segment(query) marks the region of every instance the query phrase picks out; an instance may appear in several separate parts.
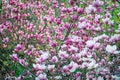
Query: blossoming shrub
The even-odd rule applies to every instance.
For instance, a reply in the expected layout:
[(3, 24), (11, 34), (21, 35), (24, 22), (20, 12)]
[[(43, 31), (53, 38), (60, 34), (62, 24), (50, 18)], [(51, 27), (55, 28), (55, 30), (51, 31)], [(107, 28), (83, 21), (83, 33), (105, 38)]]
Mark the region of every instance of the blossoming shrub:
[(37, 1), (31, 0), (2, 0), (1, 16), (0, 29), (0, 47), (1, 55), (0, 62), (1, 66), (0, 70), (2, 71), (1, 78), (9, 79), (13, 78), (17, 80), (75, 80), (106, 80), (104, 79), (111, 80), (116, 80), (120, 76), (119, 71), (120, 73), (120, 63), (119, 58), (120, 48), (119, 44), (120, 36), (119, 37), (120, 27), (120, 9), (119, 0), (111, 0), (107, 1), (103, 0), (68, 0), (70, 1), (64, 0), (35, 0)]

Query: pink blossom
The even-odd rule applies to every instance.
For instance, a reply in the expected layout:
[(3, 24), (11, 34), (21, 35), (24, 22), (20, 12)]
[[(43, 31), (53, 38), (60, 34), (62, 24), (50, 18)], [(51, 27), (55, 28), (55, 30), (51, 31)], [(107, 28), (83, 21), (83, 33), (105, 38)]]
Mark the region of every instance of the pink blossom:
[(27, 67), (28, 65), (28, 63), (24, 60), (26, 59), (19, 59), (19, 62), (22, 66)]
[[(78, 64), (72, 61), (71, 61), (69, 65), (68, 66), (69, 70), (70, 72), (74, 72), (78, 67)], [(74, 66), (73, 67), (73, 65), (74, 65)], [(69, 68), (69, 67), (70, 67), (71, 68)]]
[(43, 64), (33, 64), (33, 68), (36, 70), (41, 70), (42, 71), (46, 70), (46, 66)]
[(81, 14), (83, 13), (83, 9), (82, 8), (78, 8), (77, 11), (80, 15)]
[(112, 53), (116, 54), (120, 53), (120, 51), (117, 51), (117, 46), (116, 45), (110, 46), (112, 45), (108, 45), (106, 46), (106, 50), (108, 53)]
[(63, 66), (63, 72), (66, 73), (70, 70), (69, 69), (67, 66)]
[(2, 40), (2, 41), (6, 43), (9, 42), (9, 38), (7, 37)]
[(70, 56), (69, 55), (66, 51), (59, 51), (59, 52), (58, 56), (62, 59), (66, 59)]
[(55, 63), (59, 61), (58, 60), (57, 56), (53, 56), (51, 60), (51, 62)]
[(55, 65), (48, 65), (48, 70), (53, 73), (54, 73), (54, 71)]
[(47, 77), (48, 76), (44, 73), (42, 74), (41, 74), (34, 79), (36, 80), (48, 80)]
[(98, 7), (102, 5), (103, 5), (104, 2), (100, 0), (97, 0), (93, 2), (93, 6)]
[(14, 60), (12, 61), (16, 62), (20, 59), (17, 57), (17, 54), (13, 54), (9, 56)]
[(21, 44), (17, 44), (17, 45), (14, 50), (14, 52), (18, 53), (17, 52), (19, 51), (23, 51), (24, 50), (24, 46)]
[(88, 8), (87, 6), (85, 10), (87, 14), (89, 14), (96, 11), (96, 9), (93, 5), (89, 5)]
[(91, 49), (94, 48), (94, 47), (96, 43), (96, 42), (92, 40), (89, 40), (86, 42), (86, 46)]

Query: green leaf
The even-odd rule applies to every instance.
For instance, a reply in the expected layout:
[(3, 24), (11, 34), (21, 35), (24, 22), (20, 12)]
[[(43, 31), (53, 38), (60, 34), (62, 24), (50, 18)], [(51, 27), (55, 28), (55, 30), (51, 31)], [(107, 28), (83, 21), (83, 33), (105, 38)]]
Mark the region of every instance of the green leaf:
[(24, 1), (26, 0), (21, 0), (22, 3), (26, 2)]
[(17, 64), (14, 64), (11, 66), (10, 67), (11, 70), (15, 71), (15, 76), (17, 77), (21, 75), (25, 70), (25, 68), (21, 65), (19, 63), (15, 63)]
[(6, 66), (8, 66), (8, 62), (6, 61), (5, 61), (2, 63)]
[(16, 71), (16, 76), (17, 76), (21, 75), (24, 71), (25, 70), (24, 67), (19, 64), (15, 67), (17, 67), (15, 71)]

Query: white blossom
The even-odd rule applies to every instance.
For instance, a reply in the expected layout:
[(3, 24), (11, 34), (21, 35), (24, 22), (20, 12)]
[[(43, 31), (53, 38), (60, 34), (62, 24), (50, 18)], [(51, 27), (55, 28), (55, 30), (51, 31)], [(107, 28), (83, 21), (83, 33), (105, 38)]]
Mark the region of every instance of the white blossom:
[(33, 64), (33, 66), (35, 69), (44, 70), (46, 69), (46, 66), (43, 64)]
[(101, 20), (104, 22), (105, 23), (109, 22), (110, 18), (105, 18)]
[(96, 11), (96, 9), (93, 5), (89, 5), (88, 8), (87, 6), (85, 10), (87, 14), (91, 14), (89, 13), (94, 12)]
[(116, 45), (110, 46), (112, 45), (107, 45), (106, 47), (106, 51), (109, 53), (116, 53), (114, 54), (120, 53), (120, 51), (117, 51), (117, 46)]
[(55, 67), (55, 65), (48, 65), (48, 70), (54, 69)]
[(91, 59), (93, 60), (88, 64), (88, 69), (96, 68), (98, 65), (95, 60)]
[(86, 42), (86, 46), (89, 48), (95, 47), (93, 46), (97, 43), (93, 40), (89, 40)]
[(43, 58), (47, 59), (49, 56), (49, 52), (43, 52), (41, 56)]
[(58, 62), (58, 57), (57, 56), (53, 56), (51, 60), (51, 62)]
[(113, 34), (115, 35), (111, 36), (110, 41), (112, 42), (116, 40), (119, 40), (120, 36), (117, 34)]
[(71, 45), (69, 50), (71, 50), (69, 51), (73, 50), (77, 52), (78, 50), (78, 48), (73, 46), (74, 45)]
[(69, 54), (65, 51), (61, 51), (60, 49), (58, 56), (62, 59), (70, 57), (69, 56)]
[(58, 80), (63, 78), (60, 76), (55, 76), (55, 78)]
[(87, 23), (84, 21), (80, 23), (79, 22), (78, 28), (86, 28), (87, 27)]
[(40, 74), (37, 78), (36, 76), (35, 80), (44, 80), (42, 79), (47, 80), (48, 80), (47, 77), (48, 76), (44, 73), (42, 74)]
[(78, 67), (78, 64), (73, 61), (71, 61), (69, 65), (69, 66), (73, 66), (72, 67), (70, 70), (70, 72), (74, 72)]
[(104, 78), (100, 76), (96, 79), (99, 80), (104, 80)]

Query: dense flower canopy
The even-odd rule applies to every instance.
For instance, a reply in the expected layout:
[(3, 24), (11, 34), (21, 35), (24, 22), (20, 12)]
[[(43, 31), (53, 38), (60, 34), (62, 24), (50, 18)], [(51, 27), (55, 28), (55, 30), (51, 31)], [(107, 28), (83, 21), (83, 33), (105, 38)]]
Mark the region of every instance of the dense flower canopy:
[[(17, 80), (75, 80), (117, 80), (120, 76), (120, 60), (119, 62), (120, 54), (120, 34), (119, 36), (120, 28), (120, 0), (2, 0), (2, 6), (0, 10), (1, 14), (0, 31), (0, 47), (1, 55), (0, 64), (7, 64), (6, 75), (1, 74), (6, 80), (13, 78)], [(6, 51), (10, 49), (10, 52)], [(5, 59), (1, 58), (4, 57)]]

